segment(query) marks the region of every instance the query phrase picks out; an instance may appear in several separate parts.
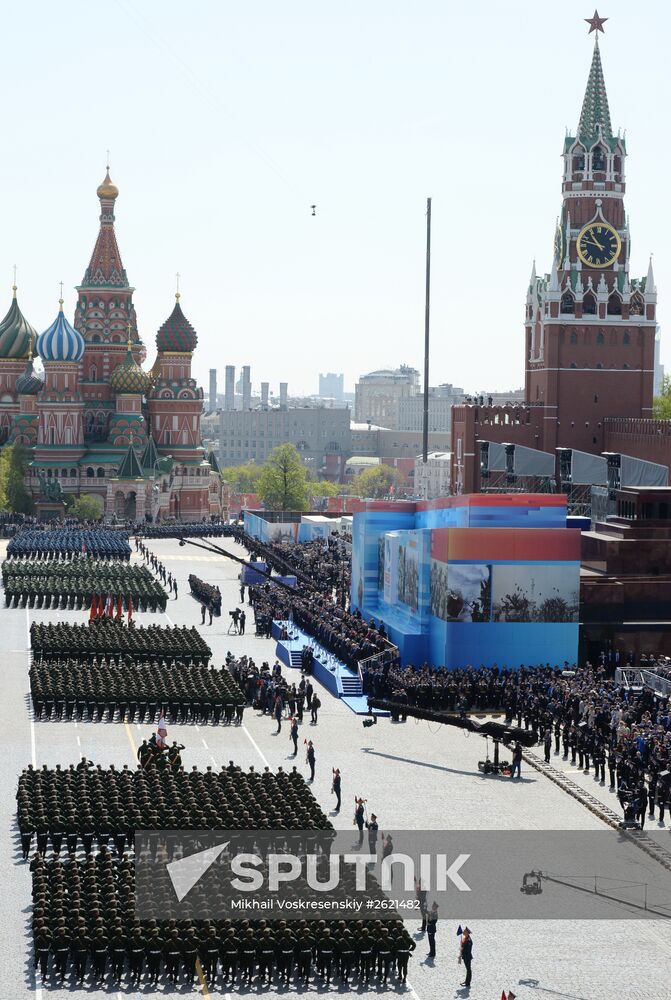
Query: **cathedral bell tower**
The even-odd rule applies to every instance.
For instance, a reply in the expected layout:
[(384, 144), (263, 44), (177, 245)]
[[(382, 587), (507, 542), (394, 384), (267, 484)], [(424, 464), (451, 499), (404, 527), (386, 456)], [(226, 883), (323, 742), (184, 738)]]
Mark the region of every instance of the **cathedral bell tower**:
[(624, 206), (626, 145), (624, 135), (613, 133), (599, 47), (599, 35), (606, 20), (596, 13), (586, 21), (595, 35), (591, 66), (576, 134), (565, 138), (563, 153), (562, 205), (555, 233), (551, 274), (538, 277), (534, 264), (527, 294), (525, 325), (525, 396), (529, 404), (543, 407), (542, 431), (537, 446), (552, 453), (558, 447), (569, 447), (594, 453), (604, 451), (604, 417), (647, 418), (652, 416), (655, 333), (656, 329), (656, 291), (651, 261), (645, 278), (630, 278), (631, 238)]

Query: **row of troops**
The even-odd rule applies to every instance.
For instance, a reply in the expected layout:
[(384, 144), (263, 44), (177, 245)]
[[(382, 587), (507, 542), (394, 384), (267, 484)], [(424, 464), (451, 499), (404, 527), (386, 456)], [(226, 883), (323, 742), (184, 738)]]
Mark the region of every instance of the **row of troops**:
[(82, 721), (86, 712), (88, 719), (101, 721), (106, 715), (110, 722), (118, 715), (119, 721), (152, 723), (159, 712), (173, 722), (209, 724), (242, 722), (245, 697), (228, 669), (195, 664), (186, 669), (181, 664), (161, 662), (108, 664), (104, 659), (101, 663), (79, 663), (73, 660), (35, 661), (30, 670), (30, 686), (34, 715), (37, 720), (53, 718)]
[(37, 855), (31, 863), (32, 876), (34, 961), (44, 982), (51, 972), (54, 981), (63, 983), (70, 967), (81, 985), (91, 962), (93, 982), (101, 982), (110, 974), (118, 985), (126, 971), (131, 986), (139, 986), (144, 975), (144, 984), (157, 987), (162, 971), (174, 986), (182, 976), (189, 986), (201, 974), (211, 988), (219, 982), (230, 988), (239, 980), (244, 984), (279, 982), (287, 987), (295, 979), (305, 987), (315, 975), (327, 986), (336, 976), (344, 985), (357, 978), (359, 985), (369, 986), (375, 975), (383, 985), (394, 975), (401, 984), (406, 982), (408, 961), (416, 945), (400, 920), (338, 921), (328, 926), (324, 920), (287, 922), (212, 920), (139, 920), (135, 908), (133, 863), (125, 857), (116, 863), (105, 850), (95, 858), (65, 864), (57, 859), (48, 862)]
[(94, 843), (101, 847), (113, 844), (119, 854), (132, 846), (136, 830), (201, 830), (216, 829), (327, 830), (332, 827), (297, 769), (257, 772), (252, 768), (246, 773), (231, 762), (217, 771), (210, 766), (205, 771), (152, 767), (95, 768), (84, 758), (77, 766), (35, 769), (31, 765), (21, 773), (17, 793), (17, 815), (24, 859), (28, 857), (35, 836), (38, 850), (43, 856), (49, 845), (58, 854), (64, 847), (73, 854), (81, 844), (86, 854), (90, 854)]
[(178, 626), (170, 627), (154, 625), (129, 628), (120, 621), (94, 620), (85, 625), (33, 622), (30, 631), (31, 647), (36, 658), (47, 660), (58, 660), (71, 659), (96, 661), (103, 657), (130, 657), (134, 659), (148, 660), (152, 659), (180, 660), (187, 663), (207, 663), (211, 657), (211, 650), (195, 627)]

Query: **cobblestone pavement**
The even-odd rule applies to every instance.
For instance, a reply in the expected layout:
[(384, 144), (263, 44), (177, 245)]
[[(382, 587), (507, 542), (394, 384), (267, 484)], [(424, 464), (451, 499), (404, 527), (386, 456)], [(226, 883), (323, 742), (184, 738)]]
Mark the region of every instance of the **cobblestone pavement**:
[[(314, 794), (326, 812), (332, 812), (331, 767), (340, 767), (343, 778), (343, 811), (332, 817), (335, 827), (352, 830), (353, 796), (363, 795), (379, 818), (380, 829), (587, 830), (604, 828), (588, 810), (529, 767), (515, 786), (503, 778), (483, 778), (476, 769), (484, 748), (480, 738), (414, 721), (396, 725), (384, 719), (371, 729), (363, 729), (361, 719), (324, 691), (318, 726), (305, 726), (302, 735), (314, 739), (317, 761)], [(459, 986), (456, 927), (449, 921), (439, 924), (436, 963), (426, 960), (427, 946), (412, 922), (418, 944), (410, 965), (411, 988), (401, 991), (421, 1000), (467, 997), (477, 1000), (500, 1000), (502, 989), (512, 990), (520, 1000), (612, 1000), (616, 997), (656, 1000), (668, 995), (671, 942), (668, 922), (627, 920), (571, 921), (494, 920), (469, 923), (474, 935), (473, 982), (469, 994)], [(101, 764), (133, 764), (137, 744), (151, 728), (107, 723), (31, 723), (28, 695), (28, 629), (31, 620), (84, 620), (84, 612), (11, 610), (0, 608), (0, 632), (3, 641), (0, 743), (2, 778), (0, 789), (0, 847), (3, 878), (0, 905), (3, 959), (0, 965), (0, 1000), (42, 995), (53, 991), (35, 985), (29, 951), (30, 877), (20, 858), (14, 811), (17, 773), (28, 763), (68, 764), (83, 755)], [(180, 599), (170, 601), (166, 615), (138, 615), (138, 622), (199, 623), (199, 604), (189, 596), (187, 578), (191, 571), (222, 589), (224, 614), (203, 631), (220, 665), (228, 649), (273, 662), (274, 642), (252, 636), (228, 636), (228, 610), (238, 603), (237, 563), (171, 542), (150, 540), (149, 546), (178, 578)], [(169, 729), (188, 747), (183, 755), (186, 766), (220, 765), (232, 759), (243, 767), (292, 767), (288, 726), (276, 737), (272, 721), (248, 710), (242, 728), (183, 726)], [(590, 778), (571, 773), (573, 778), (613, 807), (613, 796)], [(88, 997), (151, 996), (153, 991), (86, 990)], [(244, 551), (227, 540), (226, 545), (241, 556)], [(307, 776), (302, 754), (297, 766)]]

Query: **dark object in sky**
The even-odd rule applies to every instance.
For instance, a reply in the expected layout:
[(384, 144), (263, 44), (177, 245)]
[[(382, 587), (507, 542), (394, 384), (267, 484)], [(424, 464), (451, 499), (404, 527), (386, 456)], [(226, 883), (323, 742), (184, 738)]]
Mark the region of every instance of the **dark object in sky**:
[(316, 216), (316, 205), (311, 205), (311, 212), (312, 216)]

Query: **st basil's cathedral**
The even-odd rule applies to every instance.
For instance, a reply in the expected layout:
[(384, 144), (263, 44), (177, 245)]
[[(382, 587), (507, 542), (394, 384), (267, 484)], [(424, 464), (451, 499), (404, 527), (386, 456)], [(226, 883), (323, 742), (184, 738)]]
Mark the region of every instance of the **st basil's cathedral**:
[[(150, 371), (142, 370), (147, 351), (138, 331), (132, 292), (116, 240), (114, 208), (119, 192), (108, 171), (97, 191), (101, 209), (99, 233), (78, 293), (74, 324), (64, 316), (62, 298), (57, 317), (39, 336), (19, 308), (15, 284), (10, 309), (0, 323), (0, 445), (15, 443), (25, 449), (27, 464), (26, 483), (41, 518), (61, 515), (64, 497), (86, 495), (101, 499), (105, 519), (162, 520), (170, 517), (192, 522), (222, 514), (222, 490), (217, 457), (205, 454), (201, 438), (203, 391), (191, 376), (191, 363), (198, 336), (181, 309), (179, 291), (172, 311), (156, 334), (157, 357)], [(39, 355), (45, 372), (39, 375), (32, 362)]]

